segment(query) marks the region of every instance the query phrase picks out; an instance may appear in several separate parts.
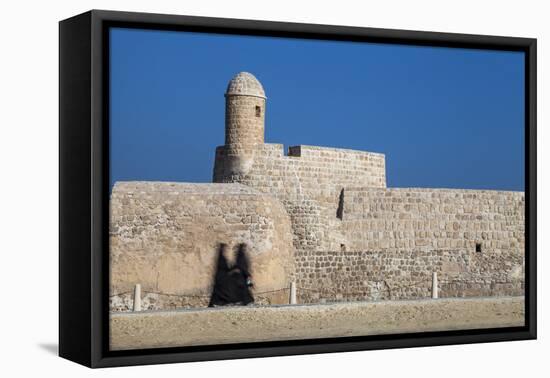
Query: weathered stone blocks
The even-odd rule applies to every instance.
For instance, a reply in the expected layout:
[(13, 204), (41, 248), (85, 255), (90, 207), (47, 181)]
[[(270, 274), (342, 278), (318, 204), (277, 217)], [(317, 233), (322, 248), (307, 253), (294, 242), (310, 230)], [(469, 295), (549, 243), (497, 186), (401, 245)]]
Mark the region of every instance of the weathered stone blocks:
[[(151, 293), (175, 294), (171, 296), (147, 297), (144, 303), (151, 303), (147, 308), (162, 308), (173, 303), (205, 305), (204, 297), (210, 294), (216, 258), (217, 244), (221, 242), (229, 244), (231, 248), (241, 241), (249, 245), (256, 292), (263, 292), (287, 287), (294, 270), (294, 256), (289, 216), (281, 203), (272, 197), (240, 184), (195, 184), (140, 182), (119, 182), (114, 186), (111, 197), (110, 241), (111, 295), (130, 291), (136, 283), (141, 284), (144, 294)], [(185, 300), (177, 295), (195, 296), (193, 300)], [(113, 307), (125, 301), (114, 298)]]

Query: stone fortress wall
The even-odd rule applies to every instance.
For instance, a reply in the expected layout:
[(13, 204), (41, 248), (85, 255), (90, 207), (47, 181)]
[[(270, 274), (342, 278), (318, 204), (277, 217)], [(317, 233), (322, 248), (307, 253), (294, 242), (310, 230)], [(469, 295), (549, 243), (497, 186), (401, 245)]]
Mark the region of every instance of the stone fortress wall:
[(344, 195), (341, 231), (352, 250), (400, 249), (429, 248), (461, 249), (474, 251), (478, 243), (483, 253), (501, 253), (513, 251), (523, 254), (524, 239), (524, 193), (518, 192), (475, 190), (404, 188), (378, 189), (366, 188), (345, 188)]
[(440, 296), (474, 296), (519, 295), (523, 294), (524, 266), (524, 194), (515, 192), (436, 189), (396, 189), (350, 188), (344, 190), (339, 234), (342, 248), (331, 251), (301, 251), (296, 258), (296, 274), (298, 286), (316, 290), (300, 292), (301, 302), (315, 302), (319, 300), (402, 299), (426, 297), (430, 295), (432, 272), (439, 273)]
[[(195, 250), (214, 251), (211, 240), (232, 239), (246, 240), (253, 251), (253, 265), (260, 264), (262, 255), (286, 265), (282, 271), (270, 270), (269, 274), (279, 275), (261, 290), (271, 288), (282, 296), (265, 299), (270, 303), (284, 300), (290, 281), (297, 282), (299, 302), (306, 303), (324, 301), (422, 298), (429, 295), (432, 271), (441, 275), (441, 296), (517, 295), (523, 293), (524, 235), (524, 193), (503, 191), (405, 188), (386, 188), (385, 155), (378, 153), (314, 146), (294, 146), (284, 153), (283, 144), (264, 144), (264, 122), (266, 110), (266, 97), (260, 83), (250, 74), (240, 73), (230, 82), (226, 95), (226, 144), (216, 149), (213, 177), (216, 201), (208, 191), (180, 192), (175, 197), (188, 207), (172, 209), (171, 215), (177, 218), (182, 210), (191, 220), (174, 230), (159, 222), (151, 228), (169, 239), (156, 238), (152, 246), (147, 235), (111, 233), (112, 243), (125, 248), (118, 256), (140, 255), (136, 242), (144, 249), (163, 249), (173, 233), (186, 233), (189, 227), (212, 230), (203, 236), (197, 233), (188, 244), (176, 243), (171, 253), (174, 258), (171, 270), (175, 283), (177, 272), (187, 269), (183, 257)], [(116, 211), (122, 212), (129, 203), (134, 204), (129, 191), (116, 190), (112, 200)], [(189, 281), (182, 281), (173, 289), (207, 293), (209, 286), (204, 278), (189, 286)], [(121, 259), (120, 270), (112, 274), (122, 277), (119, 289), (124, 290), (142, 276), (129, 276)], [(175, 196), (167, 192), (156, 194), (156, 206), (168, 209)], [(255, 204), (243, 209), (236, 201), (235, 190), (247, 191), (247, 201)], [(257, 210), (273, 228), (262, 232), (253, 216)], [(134, 218), (114, 218), (114, 211), (111, 220), (124, 219), (127, 228), (134, 228)], [(209, 203), (207, 209), (216, 213), (216, 218), (203, 217), (205, 203)], [(233, 224), (220, 220), (239, 211)], [(262, 248), (265, 237), (279, 241)], [(136, 263), (155, 264), (156, 257)], [(143, 215), (151, 214), (151, 206), (143, 208)], [(165, 272), (158, 264), (150, 272)], [(241, 236), (246, 230), (248, 239)]]
[(463, 297), (524, 295), (524, 284), (523, 255), (510, 251), (502, 253), (478, 253), (458, 248), (456, 249), (392, 249), (349, 251), (304, 251), (296, 259), (296, 272), (299, 303), (311, 303), (341, 301), (384, 300), (430, 298), (432, 291), (432, 273), (437, 272), (439, 297)]
[[(440, 275), (441, 296), (517, 295), (523, 293), (524, 219), (524, 193), (502, 191), (407, 188), (385, 188), (384, 175), (384, 156), (379, 154), (360, 154), (343, 150), (314, 147), (300, 146), (301, 150), (316, 152), (312, 158), (301, 160), (302, 156), (282, 155), (282, 145), (264, 145), (259, 148), (248, 171), (235, 175), (222, 176), (224, 159), (223, 148), (217, 150), (214, 182), (238, 182), (272, 195), (283, 203), (289, 213), (292, 224), (296, 261), (296, 273), (294, 277), (299, 289), (299, 302), (306, 303), (340, 300), (404, 299), (427, 297), (430, 293), (432, 271)], [(363, 166), (353, 164), (355, 157), (362, 157)], [(346, 166), (345, 160), (353, 162)], [(341, 158), (333, 159), (334, 154)]]
[(272, 195), (284, 204), (292, 220), (296, 249), (331, 248), (330, 240), (332, 227), (329, 220), (336, 219), (342, 189), (347, 186), (385, 187), (385, 155), (375, 153), (331, 148), (308, 146), (300, 146), (290, 147), (288, 155), (284, 155), (282, 144), (261, 144), (247, 154), (248, 163), (240, 166), (238, 170), (234, 170), (233, 157), (227, 155), (228, 146), (217, 147), (213, 181), (221, 183), (238, 182), (254, 188), (264, 193)]
[[(160, 182), (119, 182), (113, 188), (111, 198), (110, 231), (110, 271), (111, 310), (125, 310), (131, 308), (134, 284), (140, 283), (144, 296), (144, 308), (153, 309), (188, 306), (207, 306), (211, 291), (217, 258), (217, 245), (221, 242), (227, 243), (231, 249), (237, 244), (243, 242), (251, 246), (250, 255), (254, 263), (251, 270), (255, 278), (255, 288), (257, 292), (267, 292), (286, 286), (294, 268), (294, 260), (289, 216), (281, 203), (272, 197), (240, 184), (195, 184)], [(271, 295), (264, 295), (262, 299), (272, 303), (281, 303), (287, 300)]]

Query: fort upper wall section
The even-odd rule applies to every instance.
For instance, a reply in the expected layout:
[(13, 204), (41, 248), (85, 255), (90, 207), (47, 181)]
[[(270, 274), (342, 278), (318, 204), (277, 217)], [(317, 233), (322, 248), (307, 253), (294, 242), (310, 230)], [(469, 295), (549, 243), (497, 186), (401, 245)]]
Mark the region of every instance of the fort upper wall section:
[[(271, 196), (240, 184), (195, 184), (160, 182), (117, 182), (113, 188), (111, 198), (110, 228), (111, 310), (127, 310), (131, 304), (132, 292), (135, 284), (141, 284), (145, 309), (207, 305), (211, 291), (217, 257), (217, 245), (222, 242), (227, 243), (231, 252), (236, 244), (243, 242), (248, 244), (256, 292), (264, 292), (287, 286), (294, 271), (294, 256), (289, 215), (280, 202)], [(278, 298), (268, 298), (270, 303), (277, 303)]]
[(328, 249), (331, 229), (330, 220), (336, 216), (342, 189), (349, 186), (385, 188), (386, 184), (385, 171), (385, 158), (384, 154), (333, 148), (309, 146), (289, 147), (289, 154), (285, 156), (282, 144), (262, 144), (246, 150), (240, 150), (235, 155), (229, 146), (221, 146), (216, 149), (216, 153), (213, 182), (238, 182), (272, 195), (281, 201), (291, 217), (295, 249)]
[(342, 240), (348, 250), (413, 249), (423, 248), (428, 249), (464, 249), (472, 252), (478, 248), (483, 253), (494, 253), (509, 252), (523, 255), (525, 242), (525, 201), (523, 192), (480, 190), (397, 188), (388, 189), (356, 188), (345, 188), (343, 197), (342, 221), (340, 227)]
[(303, 250), (346, 250), (359, 251), (387, 249), (434, 249), (449, 248), (475, 250), (477, 245), (484, 251), (514, 251), (521, 255), (524, 251), (524, 222), (525, 202), (523, 193), (506, 191), (414, 188), (385, 188), (384, 155), (357, 151), (307, 146), (290, 147), (288, 156), (284, 156), (281, 144), (266, 144), (250, 152), (251, 159), (246, 165), (246, 170), (238, 173), (225, 170), (227, 162), (232, 160), (223, 146), (217, 149), (214, 180), (222, 182), (239, 182), (274, 196), (282, 202), (291, 217), (295, 245), (298, 254)]
[(245, 155), (244, 160), (250, 159), (249, 163), (235, 169), (236, 164), (232, 164), (233, 160), (238, 160), (240, 156), (232, 155), (227, 146), (217, 146), (213, 182), (243, 182), (252, 187), (268, 191), (272, 188), (280, 188), (285, 185), (287, 194), (299, 196), (303, 194), (320, 194), (331, 195), (335, 189), (339, 190), (344, 186), (367, 187), (375, 187), (382, 188), (386, 187), (385, 166), (385, 158), (383, 154), (368, 152), (334, 148), (310, 146), (298, 146), (290, 147), (287, 155), (285, 155), (281, 144), (260, 144), (248, 151), (240, 150), (238, 155)]

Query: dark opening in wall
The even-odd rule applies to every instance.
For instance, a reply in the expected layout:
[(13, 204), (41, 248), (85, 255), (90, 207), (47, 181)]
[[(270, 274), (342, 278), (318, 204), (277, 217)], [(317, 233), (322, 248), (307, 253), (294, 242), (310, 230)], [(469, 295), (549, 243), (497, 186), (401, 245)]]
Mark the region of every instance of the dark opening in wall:
[(344, 195), (344, 189), (342, 189), (339, 196), (337, 212), (336, 213), (336, 217), (340, 219), (341, 220), (343, 219)]
[(481, 253), (482, 252), (481, 243), (476, 243), (475, 247), (475, 251), (479, 253)]
[(345, 252), (346, 250), (346, 245), (344, 244), (340, 244), (341, 252)]
[(256, 106), (255, 109), (255, 111), (256, 117), (260, 117), (261, 115), (261, 108), (260, 106)]
[(299, 157), (301, 156), (301, 146), (299, 145), (297, 146), (289, 146), (288, 148), (288, 152), (286, 156)]

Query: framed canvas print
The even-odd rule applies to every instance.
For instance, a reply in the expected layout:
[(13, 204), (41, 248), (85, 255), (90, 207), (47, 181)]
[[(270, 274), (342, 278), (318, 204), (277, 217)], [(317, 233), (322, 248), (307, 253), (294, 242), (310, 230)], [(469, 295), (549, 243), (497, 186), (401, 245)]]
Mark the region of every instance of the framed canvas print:
[(529, 339), (536, 338), (536, 40), (532, 39), (102, 11), (95, 10), (60, 22), (60, 356), (91, 367), (99, 367)]

